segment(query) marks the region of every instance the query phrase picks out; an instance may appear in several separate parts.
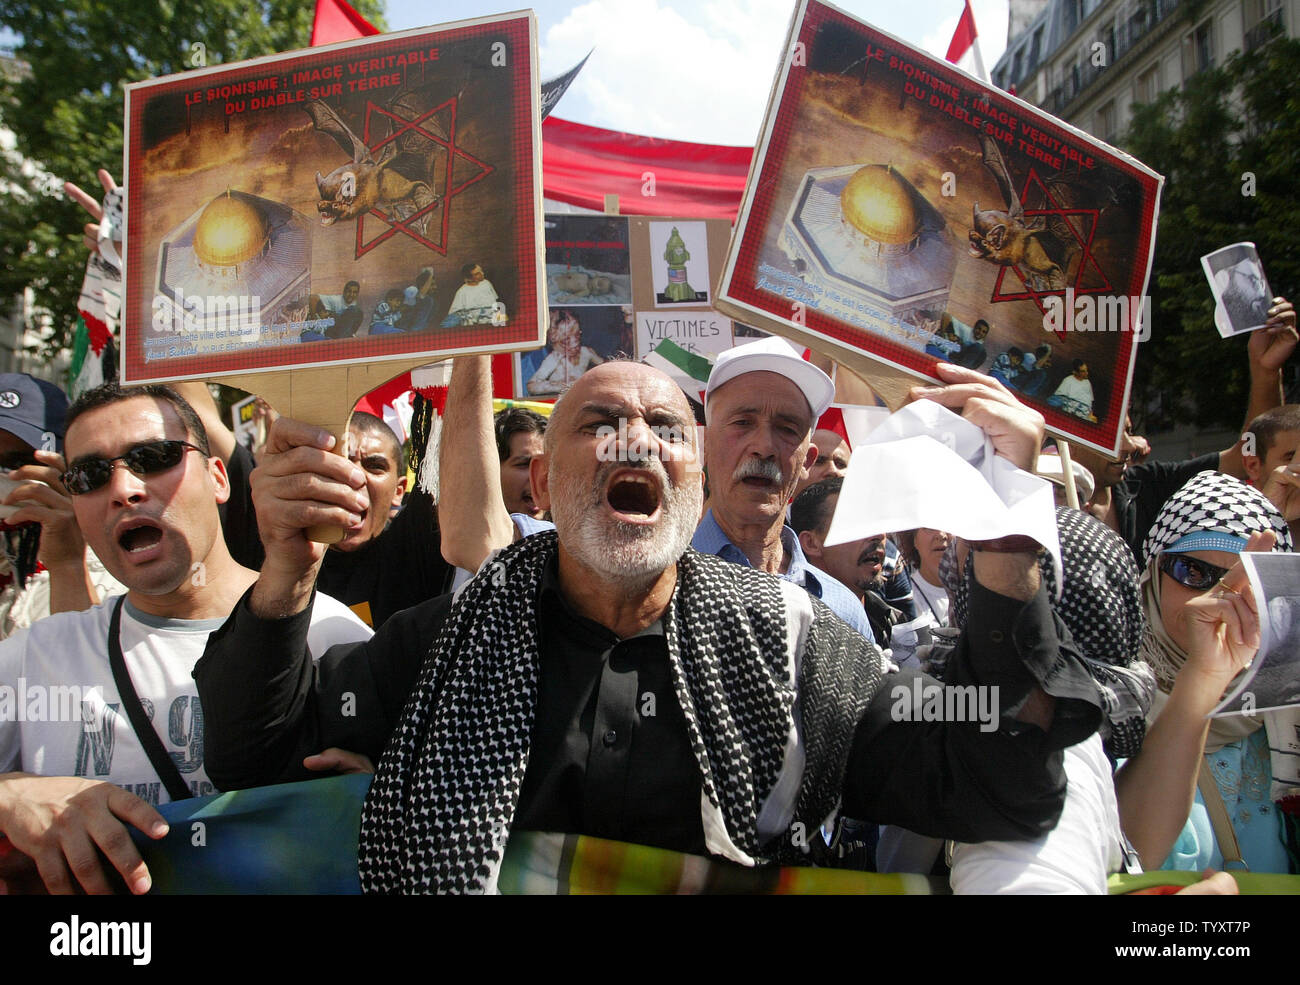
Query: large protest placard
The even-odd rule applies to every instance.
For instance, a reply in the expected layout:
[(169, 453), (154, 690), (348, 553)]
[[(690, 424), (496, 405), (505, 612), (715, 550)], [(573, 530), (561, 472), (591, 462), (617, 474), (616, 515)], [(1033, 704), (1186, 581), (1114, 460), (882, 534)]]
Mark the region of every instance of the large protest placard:
[(128, 382), (218, 377), (311, 367), (388, 363), (389, 377), (405, 366), (467, 351), (501, 351), (539, 344), (544, 329), (540, 224), (540, 152), (535, 18), (526, 11), (280, 55), (138, 83), (127, 88), (126, 174), (128, 190), (122, 376)]
[(1143, 312), (1162, 178), (1136, 160), (825, 3), (802, 0), (795, 13), (715, 303), (722, 312), (820, 349), (869, 378), (883, 365), (931, 379), (938, 360), (965, 365), (1001, 379), (1044, 415), (1053, 431), (1111, 454), (1118, 448)]

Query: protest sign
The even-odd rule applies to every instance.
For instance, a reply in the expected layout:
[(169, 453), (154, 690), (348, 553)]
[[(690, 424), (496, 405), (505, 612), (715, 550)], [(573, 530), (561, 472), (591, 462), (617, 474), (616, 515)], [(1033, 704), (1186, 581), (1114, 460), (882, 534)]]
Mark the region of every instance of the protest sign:
[(554, 398), (592, 366), (614, 357), (643, 359), (665, 341), (671, 341), (685, 352), (711, 358), (733, 346), (733, 322), (711, 307), (712, 287), (724, 257), (731, 226), (726, 220), (553, 213), (545, 216), (546, 281), (550, 319), (545, 346), (516, 356), (515, 393), (519, 398)]
[(198, 70), (128, 86), (126, 106), (126, 215), (122, 379), (129, 383), (197, 378), (222, 381), (264, 396), (278, 411), (342, 432), (356, 398), (407, 369), (461, 353), (505, 351), (538, 345), (545, 331), (540, 226), (540, 148), (535, 16), (523, 11)]
[(878, 384), (882, 377), (933, 377), (936, 361), (956, 362), (995, 376), (1042, 413), (1053, 431), (1113, 455), (1122, 431), (1153, 248), (1161, 177), (1122, 153), (819, 0), (801, 0), (794, 17), (715, 303), (723, 313), (815, 347)]
[(1273, 297), (1254, 243), (1240, 242), (1221, 248), (1201, 257), (1201, 262), (1215, 300), (1215, 324), (1222, 338), (1228, 338), (1260, 329), (1266, 324)]

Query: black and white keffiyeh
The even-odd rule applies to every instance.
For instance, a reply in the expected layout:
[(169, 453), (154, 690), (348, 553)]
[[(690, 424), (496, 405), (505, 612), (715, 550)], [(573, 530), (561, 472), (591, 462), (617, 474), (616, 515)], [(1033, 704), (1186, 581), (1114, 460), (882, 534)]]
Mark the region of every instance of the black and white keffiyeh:
[(1254, 532), (1272, 530), (1278, 539), (1274, 551), (1290, 552), (1293, 548), (1290, 530), (1281, 514), (1259, 490), (1221, 472), (1205, 471), (1196, 475), (1164, 503), (1144, 541), (1143, 554), (1149, 564), (1157, 559), (1158, 555), (1187, 534), (1199, 532), (1225, 533), (1246, 539)]
[[(1136, 755), (1145, 736), (1146, 718), (1155, 690), (1155, 681), (1150, 669), (1140, 658), (1144, 627), (1137, 571), (1127, 545), (1119, 535), (1093, 517), (1073, 508), (1057, 507), (1056, 514), (1064, 581), (1059, 597), (1056, 592), (1056, 576), (1050, 558), (1040, 558), (1039, 568), (1055, 611), (1068, 628), (1098, 688), (1105, 716), (1100, 730), (1108, 755), (1113, 759)], [(941, 564), (941, 573), (947, 572), (954, 625), (965, 625), (968, 607), (967, 581), (973, 577), (973, 554), (967, 558), (965, 579), (954, 579), (955, 563), (945, 555), (946, 565)]]
[[(795, 769), (782, 821), (800, 821), (812, 832), (837, 809), (855, 725), (882, 681), (880, 654), (803, 590), (747, 568), (688, 550), (678, 563), (678, 582), (662, 621), (674, 682), (702, 779), (704, 834), (710, 852), (743, 864), (755, 864), (778, 851), (759, 820)], [(559, 547), (555, 533), (528, 536), (496, 556), (502, 579), (486, 569), (465, 588), (437, 638), (377, 771), (362, 816), (359, 865), (363, 889), (368, 892), (493, 892), (526, 770), (537, 696), (541, 645), (536, 611), (543, 578)], [(801, 711), (798, 732), (793, 719), (797, 686)], [(800, 739), (805, 766), (794, 763)]]
[[(1224, 473), (1207, 470), (1196, 475), (1165, 502), (1144, 542), (1144, 552), (1148, 560), (1139, 582), (1147, 618), (1147, 627), (1142, 649), (1144, 660), (1153, 668), (1160, 690), (1168, 694), (1188, 656), (1166, 631), (1162, 615), (1161, 578), (1158, 569), (1160, 555), (1187, 535), (1197, 533), (1223, 534), (1246, 541), (1252, 533), (1271, 530), (1277, 539), (1273, 552), (1291, 552), (1292, 544), (1290, 530), (1281, 514), (1260, 491)], [(1213, 719), (1206, 749), (1213, 751), (1230, 742), (1237, 741), (1260, 727), (1260, 720), (1252, 716), (1232, 716)]]

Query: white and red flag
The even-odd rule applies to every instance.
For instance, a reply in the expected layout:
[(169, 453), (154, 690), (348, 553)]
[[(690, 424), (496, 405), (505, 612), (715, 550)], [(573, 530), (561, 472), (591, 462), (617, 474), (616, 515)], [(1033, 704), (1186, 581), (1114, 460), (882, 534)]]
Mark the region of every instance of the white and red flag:
[(946, 60), (954, 64), (983, 81), (988, 82), (989, 76), (985, 68), (980, 51), (974, 16), (970, 0), (965, 0), (965, 6), (947, 51)]

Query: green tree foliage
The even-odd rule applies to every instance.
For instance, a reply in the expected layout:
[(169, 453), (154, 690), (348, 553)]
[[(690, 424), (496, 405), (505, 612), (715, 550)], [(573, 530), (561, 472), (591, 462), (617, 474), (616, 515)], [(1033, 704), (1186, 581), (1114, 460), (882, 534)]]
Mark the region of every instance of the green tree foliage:
[(1245, 339), (1221, 340), (1213, 325), (1213, 300), (1199, 258), (1215, 249), (1239, 241), (1255, 241), (1273, 291), (1300, 304), (1300, 198), (1295, 194), (1300, 158), (1300, 41), (1279, 38), (1248, 54), (1235, 53), (1224, 65), (1193, 76), (1182, 90), (1170, 90), (1152, 104), (1137, 107), (1123, 146), (1139, 159), (1165, 176), (1150, 293), (1153, 301), (1152, 338), (1139, 348), (1133, 403), (1134, 409), (1155, 408), (1143, 426), (1156, 427), (1186, 420), (1189, 408), (1195, 425), (1238, 427), (1249, 390)]
[[(67, 179), (98, 195), (97, 169), (103, 167), (122, 178), (124, 84), (173, 73), (308, 47), (315, 4), (306, 0), (0, 0), (0, 24), (22, 37), (15, 56), (28, 69), (8, 73), (0, 83), (0, 125), (16, 134), (16, 148), (0, 157), (0, 295), (8, 299), (31, 286), (38, 308), (51, 317), (46, 356), (65, 346), (76, 319), (76, 306), (86, 258), (80, 234), (87, 217), (62, 195), (61, 182)], [(353, 7), (382, 29), (382, 0), (353, 0)], [(19, 165), (22, 157), (52, 177), (46, 181)]]

